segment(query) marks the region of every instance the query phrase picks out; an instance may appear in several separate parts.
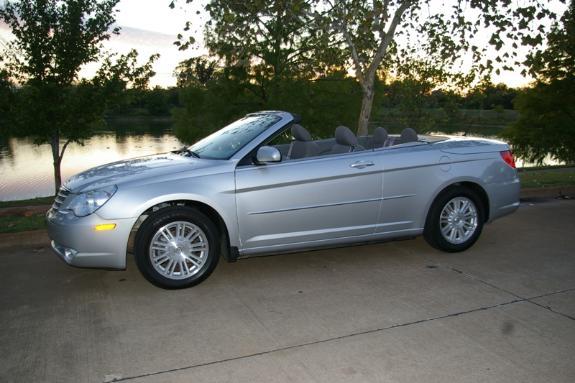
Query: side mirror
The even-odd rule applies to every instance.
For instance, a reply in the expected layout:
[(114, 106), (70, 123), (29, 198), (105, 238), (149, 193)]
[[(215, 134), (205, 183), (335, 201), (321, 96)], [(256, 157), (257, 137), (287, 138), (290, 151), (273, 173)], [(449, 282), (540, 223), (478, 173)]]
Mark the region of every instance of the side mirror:
[(256, 159), (259, 164), (271, 163), (276, 162), (281, 162), (281, 154), (277, 148), (269, 146), (263, 146), (258, 149), (256, 156)]

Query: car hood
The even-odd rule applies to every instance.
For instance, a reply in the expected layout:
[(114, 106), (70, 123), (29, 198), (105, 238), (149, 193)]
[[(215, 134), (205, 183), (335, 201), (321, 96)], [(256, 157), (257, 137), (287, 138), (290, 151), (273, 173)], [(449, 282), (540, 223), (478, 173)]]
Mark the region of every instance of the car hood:
[(165, 153), (161, 154), (140, 157), (107, 164), (92, 168), (71, 177), (64, 185), (68, 189), (73, 192), (80, 192), (92, 190), (105, 187), (111, 185), (124, 183), (149, 178), (155, 178), (167, 174), (172, 174), (207, 166), (214, 161), (208, 160), (203, 160), (172, 153)]

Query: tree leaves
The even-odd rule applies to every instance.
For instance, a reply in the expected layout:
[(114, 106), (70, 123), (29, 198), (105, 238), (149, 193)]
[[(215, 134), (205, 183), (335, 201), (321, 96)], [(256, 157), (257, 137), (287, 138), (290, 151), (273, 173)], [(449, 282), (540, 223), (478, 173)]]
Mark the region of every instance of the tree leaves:
[[(115, 7), (119, 0), (70, 0), (66, 1), (52, 0), (21, 1), (7, 2), (0, 12), (0, 19), (7, 23), (15, 37), (3, 54), (7, 59), (7, 75), (20, 86), (16, 89), (12, 89), (13, 105), (10, 134), (32, 136), (36, 143), (50, 143), (52, 147), (57, 189), (60, 183), (59, 168), (65, 149), (71, 141), (81, 142), (103, 118), (104, 111), (109, 103), (118, 101), (126, 87), (146, 88), (150, 77), (154, 74), (152, 66), (158, 55), (153, 55), (145, 64), (138, 65), (137, 51), (132, 51), (125, 55), (104, 57), (102, 42), (110, 38), (110, 34), (119, 33), (119, 27), (113, 27), (115, 19)], [(103, 63), (93, 79), (79, 79), (79, 73), (83, 66), (101, 59)], [(66, 138), (65, 144), (60, 148), (60, 139)]]
[(561, 19), (561, 23), (555, 23), (547, 37), (548, 45), (547, 49), (530, 54), (526, 62), (529, 66), (529, 72), (536, 77), (538, 81), (533, 88), (526, 90), (516, 98), (516, 107), (520, 113), (520, 117), (518, 121), (504, 131), (502, 136), (511, 142), (516, 153), (530, 161), (540, 163), (549, 155), (554, 159), (568, 163), (575, 163), (575, 114), (573, 106), (575, 102), (575, 1), (572, 0), (570, 6)]
[[(377, 73), (401, 73), (403, 65), (411, 61), (424, 61), (435, 66), (443, 72), (443, 79), (460, 88), (466, 88), (479, 79), (520, 66), (520, 46), (537, 47), (543, 43), (549, 20), (553, 20), (555, 15), (548, 3), (537, 0), (469, 0), (447, 1), (440, 6), (432, 0), (271, 0), (241, 1), (211, 0), (204, 6), (211, 19), (206, 23), (205, 42), (211, 53), (229, 67), (234, 67), (243, 74), (244, 86), (267, 102), (267, 95), (276, 80), (284, 78), (316, 78), (327, 74), (329, 70), (353, 70), (366, 98), (373, 89)], [(358, 125), (359, 133), (365, 133), (371, 104), (366, 101), (363, 115)], [(181, 37), (177, 45), (183, 49), (190, 47)], [(190, 31), (190, 24), (186, 24), (184, 31)]]
[[(72, 0), (65, 2), (53, 0), (31, 1), (8, 2), (0, 12), (0, 19), (7, 23), (16, 39), (10, 44), (12, 53), (9, 57), (12, 63), (12, 74), (19, 82), (34, 81), (52, 81), (62, 85), (69, 84), (77, 79), (80, 68), (87, 63), (97, 60), (101, 47), (101, 43), (110, 38), (110, 28), (114, 21), (114, 8), (119, 0), (105, 0), (98, 2), (86, 0)], [(118, 27), (112, 29), (111, 33), (118, 33)]]

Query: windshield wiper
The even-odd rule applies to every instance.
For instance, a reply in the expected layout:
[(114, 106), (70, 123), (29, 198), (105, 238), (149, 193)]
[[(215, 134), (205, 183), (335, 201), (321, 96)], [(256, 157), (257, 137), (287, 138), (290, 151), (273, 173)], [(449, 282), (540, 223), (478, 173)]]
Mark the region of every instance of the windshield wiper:
[(200, 158), (200, 155), (198, 153), (187, 148), (184, 151), (190, 156), (197, 158)]
[(182, 148), (175, 151), (174, 152), (174, 153), (181, 154), (185, 154), (185, 155), (197, 158), (200, 158), (200, 155), (197, 153), (191, 150), (187, 147), (182, 147)]

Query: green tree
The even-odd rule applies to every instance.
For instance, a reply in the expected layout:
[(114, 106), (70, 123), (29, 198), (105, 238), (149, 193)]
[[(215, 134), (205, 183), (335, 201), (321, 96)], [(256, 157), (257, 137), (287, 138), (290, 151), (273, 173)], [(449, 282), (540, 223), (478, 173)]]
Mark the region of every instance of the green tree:
[(217, 61), (212, 61), (208, 58), (203, 56), (198, 57), (194, 57), (183, 61), (178, 64), (174, 72), (174, 74), (177, 80), (177, 87), (183, 87), (193, 85), (197, 85), (205, 87), (215, 76), (217, 68)]
[[(518, 4), (509, 0), (454, 0), (446, 4), (431, 0), (268, 0), (243, 2), (220, 0), (210, 0), (206, 6), (209, 16), (205, 30), (206, 44), (211, 54), (223, 58), (227, 67), (237, 66), (235, 77), (265, 105), (282, 78), (295, 79), (301, 78), (314, 79), (351, 66), (360, 87), (362, 100), (357, 126), (358, 134), (365, 135), (372, 112), (378, 76), (382, 73), (399, 73), (412, 60), (425, 62), (427, 66), (442, 69), (445, 80), (468, 86), (473, 79), (520, 65), (519, 45), (531, 47), (541, 44), (548, 20), (555, 17), (547, 1), (526, 0)], [(177, 43), (183, 50), (194, 43), (183, 35), (194, 26), (189, 22)], [(468, 73), (461, 73), (461, 66), (471, 64)], [(488, 37), (488, 43), (480, 44), (479, 35)]]
[[(332, 130), (336, 127), (327, 125), (332, 117), (336, 121), (352, 121), (344, 115), (357, 113), (346, 106), (355, 101), (349, 100), (350, 82), (353, 89), (353, 80), (340, 75), (342, 67), (337, 67), (332, 63), (343, 62), (342, 51), (336, 44), (329, 46), (329, 32), (318, 28), (313, 22), (319, 0), (271, 0), (242, 2), (219, 0), (210, 0), (205, 7), (210, 16), (205, 29), (205, 42), (210, 51), (210, 58), (194, 58), (181, 63), (176, 70), (179, 85), (183, 87), (180, 92), (182, 107), (174, 110), (178, 138), (188, 142), (200, 137), (245, 113), (263, 109), (285, 109), (303, 115), (307, 126), (314, 125), (321, 114), (328, 117), (321, 128)], [(182, 50), (187, 48), (194, 42), (181, 34), (177, 44)], [(329, 105), (339, 105), (337, 110), (321, 110)], [(183, 35), (194, 27), (190, 21), (184, 29)], [(319, 95), (330, 98), (322, 99)]]
[(393, 131), (410, 127), (422, 132), (431, 130), (437, 121), (436, 114), (430, 109), (437, 106), (432, 104), (432, 92), (438, 85), (442, 83), (445, 75), (441, 69), (430, 66), (426, 63), (418, 60), (405, 60), (392, 77), (386, 73), (378, 74), (380, 78), (393, 77), (386, 81), (376, 80), (374, 87), (375, 98), (374, 103), (378, 108), (374, 117), (395, 122), (391, 124), (385, 124), (387, 128)]
[(344, 73), (335, 73), (312, 80), (304, 79), (278, 79), (276, 86), (269, 94), (265, 103), (234, 78), (233, 72), (234, 68), (219, 68), (214, 77), (204, 86), (196, 83), (180, 88), (180, 107), (174, 108), (175, 134), (181, 141), (190, 143), (208, 134), (235, 119), (251, 112), (263, 109), (282, 109), (295, 111), (302, 116), (305, 125), (321, 137), (331, 137), (336, 126), (343, 124), (347, 125), (352, 123), (356, 116), (360, 91), (355, 80)]
[(325, 42), (326, 34), (322, 31), (310, 28), (313, 18), (313, 10), (318, 0), (270, 0), (241, 2), (222, 0), (210, 0), (205, 7), (210, 16), (206, 30), (206, 44), (212, 53), (223, 58), (226, 64), (242, 66), (252, 70), (255, 78), (268, 79), (277, 79), (282, 77), (303, 78), (313, 75), (318, 58), (313, 56), (317, 53), (317, 45)]
[(6, 136), (8, 132), (10, 125), (10, 119), (13, 115), (14, 99), (14, 90), (12, 82), (11, 82), (7, 71), (3, 69), (0, 69), (0, 136)]
[(115, 101), (127, 86), (145, 87), (152, 73), (151, 64), (158, 56), (152, 56), (148, 62), (141, 66), (137, 66), (137, 53), (133, 51), (126, 55), (105, 58), (95, 77), (89, 80), (79, 78), (79, 72), (84, 65), (102, 59), (102, 42), (109, 39), (110, 35), (119, 33), (119, 28), (112, 28), (115, 18), (114, 8), (119, 0), (67, 0), (23, 0), (6, 2), (0, 10), (0, 19), (7, 23), (15, 37), (5, 53), (7, 74), (21, 87), (17, 93), (19, 111), (13, 134), (34, 136), (36, 143), (49, 143), (52, 149), (54, 169), (55, 189), (59, 189), (61, 182), (60, 166), (67, 146), (72, 142), (80, 142), (90, 134), (90, 129), (101, 120), (107, 103)]
[[(209, 49), (210, 55), (217, 58), (229, 69), (227, 73), (231, 76), (263, 103), (267, 103), (276, 86), (284, 79), (316, 78), (330, 70), (330, 63), (337, 61), (333, 58), (342, 52), (339, 48), (327, 45), (329, 34), (325, 31), (314, 26), (314, 11), (320, 0), (279, 0), (245, 1), (210, 0), (205, 7), (210, 17), (205, 26), (205, 44)], [(176, 44), (182, 49), (188, 48), (193, 41), (181, 34)], [(192, 22), (188, 22), (183, 30), (188, 31), (193, 28)]]
[[(349, 60), (352, 64), (357, 79), (362, 89), (362, 104), (358, 122), (358, 135), (366, 134), (374, 99), (374, 86), (379, 68), (391, 69), (403, 66), (403, 62), (414, 57), (422, 57), (434, 66), (446, 69), (446, 73), (452, 72), (454, 80), (467, 82), (478, 74), (487, 74), (492, 70), (511, 69), (509, 64), (517, 61), (517, 45), (535, 46), (541, 43), (546, 19), (554, 18), (547, 1), (527, 0), (518, 5), (510, 0), (462, 0), (438, 7), (438, 3), (431, 0), (327, 0), (329, 11), (318, 18), (325, 28), (331, 28), (333, 38), (340, 41), (347, 48)], [(460, 68), (466, 57), (473, 60), (473, 65), (468, 75), (461, 75)], [(476, 43), (474, 37), (480, 34), (489, 36), (489, 43), (483, 47)], [(486, 54), (490, 46), (497, 52), (494, 58)], [(508, 45), (510, 49), (501, 49)]]
[(469, 109), (480, 109), (484, 110), (497, 109), (513, 109), (513, 101), (517, 95), (517, 90), (509, 87), (503, 83), (495, 84), (488, 80), (481, 82), (467, 93), (465, 107)]
[(534, 86), (521, 92), (516, 99), (515, 106), (520, 114), (518, 121), (504, 130), (502, 136), (510, 141), (516, 154), (521, 157), (533, 162), (542, 163), (547, 155), (557, 160), (575, 164), (575, 84), (575, 1), (572, 0), (570, 6), (561, 19), (560, 23), (556, 23), (548, 36), (548, 47), (544, 51), (536, 52), (529, 56), (530, 72), (538, 78)]

